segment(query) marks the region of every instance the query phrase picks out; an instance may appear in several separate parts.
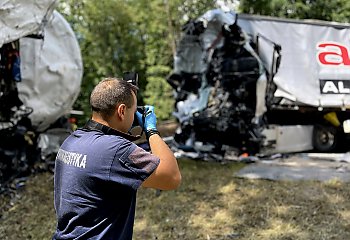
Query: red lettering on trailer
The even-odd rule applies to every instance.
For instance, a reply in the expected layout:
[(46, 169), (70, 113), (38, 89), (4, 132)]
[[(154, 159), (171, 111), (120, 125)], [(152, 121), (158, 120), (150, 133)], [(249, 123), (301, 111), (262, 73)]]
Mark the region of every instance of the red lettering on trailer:
[(332, 65), (337, 66), (341, 65), (350, 66), (350, 60), (348, 51), (347, 47), (338, 43), (332, 42), (322, 42), (317, 45), (317, 49), (319, 50), (317, 57), (319, 63), (323, 65)]

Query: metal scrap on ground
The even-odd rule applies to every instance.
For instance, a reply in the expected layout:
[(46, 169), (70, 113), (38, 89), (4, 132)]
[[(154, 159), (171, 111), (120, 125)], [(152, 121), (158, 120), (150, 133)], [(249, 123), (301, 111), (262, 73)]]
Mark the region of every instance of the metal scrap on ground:
[(322, 153), (301, 153), (292, 155), (286, 158), (282, 158), (271, 160), (266, 160), (258, 161), (243, 168), (234, 174), (233, 176), (251, 179), (287, 180), (311, 180), (324, 181), (337, 180), (345, 182), (350, 182), (350, 165), (349, 160), (347, 160), (349, 153), (340, 154), (330, 154), (326, 155)]

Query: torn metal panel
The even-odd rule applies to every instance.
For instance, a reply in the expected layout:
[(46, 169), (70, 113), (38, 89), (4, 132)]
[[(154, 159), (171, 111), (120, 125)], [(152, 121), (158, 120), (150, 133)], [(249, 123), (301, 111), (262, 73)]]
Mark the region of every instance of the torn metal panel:
[[(350, 182), (350, 167), (349, 163), (334, 161), (325, 155), (319, 154), (314, 154), (315, 158), (309, 154), (296, 154), (294, 155), (287, 156), (277, 159), (270, 159), (262, 160), (246, 166), (236, 173), (235, 176), (238, 177), (252, 179), (266, 179), (278, 181), (281, 180), (293, 181), (308, 180), (325, 182), (330, 181)], [(318, 159), (315, 155), (318, 155)]]
[(27, 0), (6, 0), (0, 2), (0, 47), (5, 43), (9, 43), (27, 35), (40, 33), (46, 22), (52, 13), (56, 4), (56, 0), (43, 0), (39, 1)]
[(43, 131), (60, 117), (69, 113), (80, 91), (83, 69), (82, 59), (78, 42), (74, 33), (67, 21), (55, 10), (44, 28), (44, 39), (24, 38), (20, 39), (21, 70), (22, 76), (22, 80), (18, 85), (19, 96), (25, 105), (33, 108), (33, 113), (29, 116), (33, 124), (38, 131)]
[(260, 153), (263, 154), (285, 153), (300, 152), (314, 149), (313, 148), (312, 138), (313, 130), (313, 125), (295, 125), (289, 126), (269, 125), (261, 132), (265, 137), (263, 141), (262, 146)]

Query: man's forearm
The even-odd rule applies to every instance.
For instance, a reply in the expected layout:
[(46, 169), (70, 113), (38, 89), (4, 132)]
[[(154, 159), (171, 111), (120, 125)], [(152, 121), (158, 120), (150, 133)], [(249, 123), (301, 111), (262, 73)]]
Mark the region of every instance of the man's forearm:
[(160, 158), (160, 163), (155, 172), (156, 177), (157, 175), (157, 180), (162, 184), (164, 184), (164, 189), (175, 189), (180, 185), (181, 181), (181, 175), (176, 158), (171, 150), (168, 146), (158, 134), (150, 135), (149, 142), (152, 153)]

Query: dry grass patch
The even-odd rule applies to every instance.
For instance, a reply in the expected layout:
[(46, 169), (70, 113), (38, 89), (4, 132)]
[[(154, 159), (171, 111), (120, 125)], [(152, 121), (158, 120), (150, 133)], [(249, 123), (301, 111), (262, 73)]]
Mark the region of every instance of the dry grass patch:
[[(243, 165), (235, 163), (229, 163), (225, 164), (181, 159), (179, 162), (183, 177), (182, 187), (175, 191), (165, 191), (159, 192), (152, 189), (141, 189), (138, 194), (134, 236), (134, 240), (164, 240), (177, 239), (184, 240), (205, 239), (278, 240), (311, 240), (330, 239), (339, 240), (350, 239), (350, 184), (334, 180), (323, 183), (314, 181), (300, 181), (296, 182), (280, 181), (250, 180), (233, 177), (234, 172), (239, 170)], [(44, 173), (30, 178), (25, 187), (9, 206), (9, 197), (1, 196), (0, 205), (2, 209), (2, 216), (0, 220), (0, 239), (50, 239), (54, 230), (55, 224), (53, 205), (53, 185), (52, 174)]]
[[(283, 181), (251, 180), (234, 178), (232, 174), (242, 166), (232, 163), (223, 165), (218, 163), (199, 162), (186, 160), (181, 160), (180, 164), (183, 176), (182, 186), (176, 192), (162, 192), (159, 197), (151, 189), (144, 189), (139, 192), (135, 239), (260, 239), (264, 240), (279, 239), (299, 239), (303, 240), (336, 239), (350, 239), (349, 218), (350, 203), (345, 199), (350, 199), (349, 184), (336, 181), (322, 183), (314, 181), (301, 181), (295, 182)], [(138, 228), (140, 222), (144, 223), (146, 218), (148, 228)], [(140, 212), (140, 206), (146, 206), (152, 204), (152, 208), (144, 207)]]

